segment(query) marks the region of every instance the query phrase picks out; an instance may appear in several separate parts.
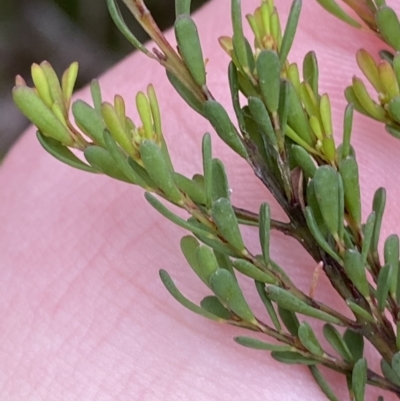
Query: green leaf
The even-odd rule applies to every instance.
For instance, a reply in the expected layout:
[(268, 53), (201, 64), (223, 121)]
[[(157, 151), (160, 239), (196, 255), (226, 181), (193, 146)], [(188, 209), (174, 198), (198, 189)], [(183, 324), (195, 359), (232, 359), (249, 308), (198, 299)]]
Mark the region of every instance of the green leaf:
[(222, 161), (218, 159), (213, 159), (211, 163), (212, 173), (212, 201), (216, 201), (220, 198), (224, 198), (229, 199), (230, 197), (230, 191), (229, 187), (226, 173), (224, 165)]
[(167, 199), (174, 203), (179, 204), (183, 202), (181, 193), (174, 183), (172, 172), (169, 169), (160, 147), (154, 142), (149, 140), (141, 142), (140, 153), (143, 164), (150, 177), (159, 189), (161, 189), (166, 196)]
[(192, 236), (188, 235), (181, 238), (180, 245), (181, 250), (186, 260), (189, 264), (190, 266), (196, 273), (200, 271), (200, 269), (196, 255), (196, 251), (197, 249), (200, 245), (196, 238)]
[(272, 351), (276, 351), (280, 352), (291, 351), (292, 347), (288, 345), (279, 345), (267, 343), (264, 342), (254, 338), (242, 336), (238, 337), (235, 337), (234, 340), (239, 344), (246, 347), (259, 350)]
[(272, 284), (276, 284), (277, 282), (276, 278), (266, 273), (255, 266), (251, 263), (243, 259), (238, 259), (233, 262), (234, 268), (243, 274), (256, 280), (260, 282)]
[(347, 362), (353, 362), (353, 356), (350, 351), (346, 343), (336, 328), (330, 324), (325, 324), (323, 327), (323, 333), (326, 339), (339, 355)]
[(398, 129), (394, 127), (387, 125), (385, 125), (385, 129), (389, 134), (398, 139), (400, 139), (400, 129)]
[(200, 115), (205, 116), (203, 109), (203, 103), (195, 96), (191, 90), (184, 85), (178, 77), (171, 72), (167, 70), (166, 72), (168, 80), (177, 92), (186, 103), (195, 111)]
[(277, 303), (280, 307), (288, 310), (294, 312), (298, 313), (318, 319), (331, 323), (336, 324), (341, 324), (340, 320), (335, 317), (330, 315), (327, 313), (308, 305), (289, 292), (277, 286), (269, 285), (271, 286), (266, 287), (266, 293), (269, 298), (273, 301)]
[(359, 112), (360, 113), (369, 117), (370, 115), (361, 104), (356, 95), (352, 86), (350, 86), (345, 89), (345, 97), (347, 101), (351, 104), (352, 108)]
[(374, 318), (370, 313), (360, 306), (351, 300), (349, 299), (345, 301), (349, 307), (357, 317), (361, 317), (364, 320), (371, 323), (375, 323), (375, 319)]
[(305, 55), (303, 63), (303, 80), (309, 83), (310, 87), (311, 87), (313, 92), (316, 99), (319, 97), (318, 86), (319, 75), (318, 64), (315, 52), (311, 51)]
[(355, 20), (351, 17), (337, 4), (335, 0), (317, 0), (317, 1), (323, 8), (336, 17), (352, 26), (357, 28), (361, 28), (362, 26)]
[(296, 315), (293, 311), (285, 309), (278, 304), (278, 313), (284, 325), (287, 329), (289, 333), (296, 337), (297, 337), (298, 333), (298, 329), (300, 325)]
[(233, 208), (229, 200), (225, 198), (221, 198), (214, 202), (213, 201), (212, 210), (212, 216), (215, 223), (220, 233), (225, 240), (234, 248), (241, 253), (245, 251), (245, 247), (240, 231), (237, 219)]
[(397, 123), (400, 123), (400, 96), (396, 96), (389, 102), (388, 106), (388, 110), (389, 114), (393, 120)]
[(400, 50), (400, 23), (396, 13), (393, 9), (387, 6), (384, 6), (379, 8), (375, 16), (377, 25), (380, 33), (388, 44), (398, 51)]
[(370, 296), (369, 284), (366, 275), (366, 271), (365, 266), (363, 262), (362, 255), (355, 249), (348, 249), (345, 251), (344, 262), (344, 268), (347, 275), (352, 282), (354, 286), (358, 289), (363, 296), (369, 298)]
[(334, 236), (338, 235), (339, 229), (339, 224), (343, 224), (343, 222), (339, 220), (339, 190), (338, 173), (333, 167), (326, 165), (319, 167), (315, 173), (313, 180), (315, 189), (316, 196), (322, 216), (327, 227), (331, 234)]
[(224, 269), (219, 269), (211, 275), (209, 282), (211, 288), (215, 295), (219, 298), (223, 305), (245, 321), (256, 324), (256, 320), (253, 313), (248, 305), (236, 280), (230, 272)]
[(212, 148), (211, 137), (209, 133), (207, 133), (203, 136), (202, 143), (202, 159), (203, 165), (204, 183), (205, 189), (206, 203), (207, 209), (211, 208), (212, 203), (213, 181), (212, 175), (213, 171), (212, 164)]
[(285, 63), (291, 47), (295, 36), (300, 15), (301, 12), (302, 2), (301, 0), (294, 0), (291, 7), (289, 15), (287, 21), (285, 31), (283, 36), (279, 56), (281, 65), (282, 67)]
[(315, 192), (315, 188), (313, 180), (309, 180), (306, 191), (306, 204), (310, 207), (312, 211), (313, 217), (318, 228), (323, 238), (327, 238), (329, 234), (328, 229), (327, 229), (319, 207)]
[(98, 111), (93, 108), (85, 102), (81, 100), (78, 100), (72, 104), (72, 112), (76, 123), (83, 132), (87, 135), (98, 145), (105, 148), (103, 133), (106, 127)]
[(222, 319), (227, 320), (231, 320), (232, 317), (230, 311), (225, 308), (216, 296), (207, 296), (201, 301), (200, 305), (203, 309), (216, 316)]
[(360, 359), (363, 357), (364, 347), (364, 339), (362, 335), (348, 329), (349, 330), (346, 330), (343, 336), (343, 340), (344, 340), (348, 348), (353, 356), (353, 360), (355, 361)]
[(313, 376), (313, 377), (323, 392), (327, 397), (330, 401), (339, 401), (337, 397), (335, 395), (332, 389), (329, 385), (325, 378), (322, 375), (319, 369), (315, 366), (309, 366), (309, 368)]
[(359, 49), (356, 54), (357, 63), (360, 68), (365, 76), (375, 89), (379, 93), (386, 93), (384, 86), (382, 84), (381, 79), (379, 73), (378, 67), (374, 59), (369, 52), (364, 49)]
[(302, 355), (296, 352), (283, 351), (274, 351), (270, 354), (274, 359), (280, 362), (287, 364), (294, 364), (311, 365), (315, 365), (319, 363), (313, 359), (305, 357)]
[(385, 207), (386, 201), (386, 190), (383, 188), (378, 188), (374, 195), (373, 204), (373, 210), (375, 213), (375, 223), (372, 237), (371, 242), (371, 252), (377, 253), (381, 227), (383, 215)]
[(363, 230), (364, 236), (362, 246), (362, 251), (363, 263), (365, 264), (369, 253), (371, 248), (371, 244), (375, 226), (375, 220), (376, 216), (375, 212), (372, 212), (368, 217), (368, 218)]
[(242, 21), (241, 8), (241, 4), (240, 0), (231, 0), (231, 17), (233, 28), (233, 44), (235, 53), (242, 68), (247, 72), (249, 72), (246, 43), (245, 38), (243, 32)]
[(233, 125), (227, 113), (221, 104), (213, 100), (209, 100), (204, 103), (204, 112), (207, 118), (211, 124), (214, 128), (218, 135), (223, 141), (243, 158), (248, 158), (247, 152), (241, 139), (236, 129)]
[[(196, 232), (195, 235), (200, 241), (209, 246), (215, 251), (217, 251), (225, 255), (233, 256), (238, 257), (237, 252), (224, 242), (222, 242), (212, 230), (208, 227), (196, 220), (194, 217), (190, 217), (187, 222), (194, 227), (203, 231), (202, 235), (200, 232)], [(232, 272), (234, 269), (228, 269)], [(207, 232), (207, 235), (203, 234)]]
[(205, 238), (214, 240), (217, 238), (213, 234), (191, 223), (186, 221), (173, 213), (168, 209), (154, 196), (148, 192), (146, 192), (145, 195), (146, 200), (161, 214), (169, 220), (179, 226), (190, 231), (195, 235), (199, 235)]
[(276, 113), (278, 109), (279, 104), (280, 82), (280, 62), (276, 52), (269, 50), (262, 50), (257, 59), (256, 66), (260, 91), (266, 106), (270, 113)]
[(155, 185), (150, 178), (147, 173), (139, 166), (143, 170), (144, 174), (140, 174), (133, 168), (133, 164), (138, 164), (132, 160), (132, 163), (130, 163), (126, 155), (122, 151), (110, 134), (106, 129), (103, 135), (106, 148), (112, 158), (114, 162), (115, 168), (118, 168), (131, 182), (136, 184), (146, 189), (150, 189), (155, 188)]
[(355, 401), (364, 401), (365, 391), (366, 386), (367, 382), (367, 362), (365, 358), (363, 358), (358, 360), (355, 364), (353, 368), (352, 375), (352, 390), (354, 395)]
[(259, 220), (259, 237), (262, 250), (263, 256), (265, 263), (269, 263), (270, 259), (270, 231), (271, 219), (270, 208), (267, 203), (262, 203), (260, 207)]
[(322, 356), (324, 352), (314, 332), (311, 327), (307, 322), (303, 322), (302, 324), (301, 322), (298, 332), (298, 336), (300, 340), (304, 347), (308, 349), (312, 354)]
[(113, 138), (118, 144), (127, 154), (131, 155), (135, 153), (135, 149), (132, 143), (131, 139), (126, 130), (124, 126), (124, 121), (121, 120), (120, 117), (112, 104), (103, 101), (101, 108), (102, 117), (107, 128)]
[(218, 264), (219, 267), (228, 270), (235, 278), (235, 274), (234, 269), (233, 269), (231, 260), (227, 255), (220, 252), (215, 249), (213, 249), (215, 257), (216, 257)]
[(132, 181), (126, 177), (116, 165), (114, 160), (108, 151), (105, 149), (96, 145), (85, 148), (84, 155), (87, 161), (95, 168), (105, 174), (111, 177), (124, 182), (132, 183)]
[(391, 365), (393, 369), (396, 373), (396, 374), (400, 375), (400, 352), (398, 352), (393, 356), (392, 360)]
[(169, 275), (165, 270), (160, 270), (159, 274), (162, 281), (164, 285), (170, 294), (182, 305), (191, 311), (202, 316), (212, 320), (219, 321), (225, 321), (219, 317), (200, 307), (195, 304), (182, 295)]
[(286, 131), (288, 117), (289, 111), (289, 93), (290, 89), (289, 86), (289, 81), (285, 80), (281, 80), (280, 85), (279, 108), (278, 107), (279, 122), (283, 137), (285, 135)]
[(312, 209), (308, 205), (304, 211), (307, 224), (314, 238), (322, 249), (335, 259), (337, 261), (341, 264), (341, 259), (331, 247), (325, 239), (321, 233), (315, 219)]
[(400, 55), (399, 53), (395, 53), (397, 54), (392, 59), (393, 69), (395, 73), (397, 81), (398, 82), (400, 82)]
[(400, 290), (397, 288), (399, 284), (398, 282), (399, 278), (398, 276), (399, 264), (399, 238), (397, 234), (392, 234), (385, 240), (384, 249), (384, 258), (385, 264), (388, 264), (392, 266), (392, 270), (390, 278), (391, 285), (390, 290), (391, 294), (395, 295), (397, 291), (400, 294)]
[(205, 188), (201, 186), (196, 182), (178, 173), (174, 172), (173, 177), (174, 182), (178, 189), (187, 195), (194, 203), (202, 205), (206, 204), (206, 199), (204, 189)]
[(240, 104), (239, 93), (240, 87), (239, 89), (238, 73), (237, 69), (232, 60), (229, 64), (228, 73), (229, 84), (232, 102), (233, 106), (240, 129), (244, 136), (246, 133), (246, 128), (244, 120), (243, 112)]
[(396, 373), (396, 371), (391, 367), (389, 363), (382, 359), (380, 364), (381, 370), (385, 378), (395, 385), (400, 386), (400, 375)]
[(99, 115), (101, 116), (101, 112), (102, 96), (101, 90), (98, 79), (93, 79), (90, 84), (90, 88), (92, 100), (93, 102), (94, 108)]
[(209, 285), (209, 280), (212, 274), (216, 272), (219, 268), (216, 258), (213, 252), (209, 247), (205, 246), (200, 246), (196, 248), (195, 255), (197, 262), (196, 267), (198, 267), (198, 271), (195, 272), (203, 282), (207, 285)]
[(305, 176), (309, 178), (313, 178), (315, 173), (317, 169), (315, 162), (312, 158), (310, 154), (302, 147), (298, 145), (292, 145), (291, 147), (292, 153), (297, 164), (302, 170), (304, 172)]
[(199, 37), (196, 25), (193, 20), (189, 15), (180, 15), (176, 20), (174, 26), (179, 52), (196, 83), (201, 87), (206, 85), (206, 71)]
[(182, 15), (188, 15), (190, 14), (191, 4), (191, 0), (175, 0), (175, 9), (176, 17), (178, 17)]
[(52, 138), (44, 136), (40, 131), (37, 131), (37, 137), (39, 142), (46, 151), (55, 158), (64, 163), (72, 167), (88, 172), (94, 173), (98, 173), (99, 170), (83, 162), (78, 158), (65, 146), (56, 140)]
[(353, 120), (353, 116), (354, 108), (352, 104), (349, 104), (346, 106), (344, 118), (343, 137), (343, 142), (341, 148), (341, 158), (343, 159), (347, 158), (350, 154), (351, 144), (350, 146), (351, 135)]
[(339, 163), (339, 171), (343, 181), (344, 193), (344, 197), (346, 209), (350, 215), (354, 220), (359, 227), (361, 223), (361, 201), (359, 180), (358, 165), (354, 157), (350, 156), (345, 157)]
[(294, 84), (289, 83), (288, 88), (288, 100), (289, 104), (288, 121), (288, 125), (310, 146), (314, 147), (314, 141), (312, 132), (311, 127), (304, 110), (300, 99), (293, 85)]
[[(367, 115), (379, 121), (386, 121), (385, 111), (382, 106), (376, 103), (371, 97), (363, 81), (355, 76), (354, 76), (352, 80), (352, 87), (353, 93), (364, 111), (365, 111)], [(353, 101), (352, 102), (357, 110), (359, 106)]]
[(391, 277), (393, 274), (393, 266), (389, 264), (384, 266), (383, 266), (379, 272), (377, 283), (376, 294), (376, 298), (378, 302), (378, 307), (380, 311), (384, 311), (390, 288), (391, 284)]
[(250, 112), (259, 129), (267, 143), (277, 149), (277, 140), (273, 126), (267, 110), (262, 100), (256, 97), (248, 97), (248, 104)]
[(34, 89), (24, 86), (17, 86), (13, 88), (12, 94), (14, 102), (19, 109), (39, 130), (43, 135), (51, 137), (56, 140), (67, 146), (73, 145), (74, 141), (67, 128), (52, 112), (38, 95)]
[(110, 15), (113, 21), (120, 31), (129, 42), (136, 48), (141, 51), (148, 56), (154, 58), (154, 55), (145, 48), (141, 43), (133, 34), (129, 29), (126, 24), (122, 16), (118, 6), (115, 0), (107, 0), (107, 4)]
[(278, 317), (270, 299), (267, 296), (265, 290), (265, 284), (257, 281), (255, 281), (256, 288), (259, 295), (265, 307), (266, 307), (267, 311), (276, 330), (281, 331), (281, 325), (279, 321)]

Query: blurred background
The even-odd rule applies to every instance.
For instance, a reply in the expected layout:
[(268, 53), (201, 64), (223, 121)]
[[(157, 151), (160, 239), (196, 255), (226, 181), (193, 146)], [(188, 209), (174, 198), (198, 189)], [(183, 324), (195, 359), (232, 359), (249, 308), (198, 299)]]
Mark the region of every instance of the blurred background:
[[(30, 74), (30, 67), (33, 62), (49, 61), (57, 72), (61, 73), (72, 61), (79, 61), (80, 71), (77, 87), (82, 86), (132, 51), (132, 47), (124, 38), (115, 27), (108, 14), (105, 0), (0, 0), (0, 159), (27, 125), (27, 121), (18, 111), (12, 103), (11, 92), (16, 74), (21, 74), (26, 80)], [(146, 4), (163, 30), (170, 27), (174, 20), (174, 0), (147, 0)], [(120, 4), (125, 20), (136, 36), (145, 41), (146, 35), (122, 4)], [(192, 6), (195, 10), (208, 0), (192, 0)]]

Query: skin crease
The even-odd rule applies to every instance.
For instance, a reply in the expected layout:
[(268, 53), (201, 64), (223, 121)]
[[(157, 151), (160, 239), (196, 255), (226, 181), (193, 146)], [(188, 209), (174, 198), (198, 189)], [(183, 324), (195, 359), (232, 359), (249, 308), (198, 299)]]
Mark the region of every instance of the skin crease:
[[(326, 399), (311, 377), (306, 367), (288, 366), (277, 363), (264, 353), (240, 347), (231, 340), (233, 336), (252, 334), (232, 327), (221, 326), (186, 311), (168, 295), (158, 277), (158, 269), (168, 269), (181, 291), (196, 302), (209, 293), (188, 267), (179, 250), (179, 239), (185, 232), (158, 215), (144, 200), (142, 190), (107, 178), (74, 170), (54, 160), (41, 149), (31, 128), (8, 155), (0, 171), (1, 204), (0, 213), (0, 290), (2, 300), (0, 306), (0, 400), (79, 400), (83, 401), (134, 400), (208, 400), (306, 400), (321, 401)], [(111, 100), (116, 92), (125, 97), (129, 114), (137, 121), (133, 103), (134, 94), (151, 82), (155, 84), (163, 116), (163, 128), (177, 171), (190, 175), (201, 170), (200, 147), (201, 135), (211, 128), (203, 119), (187, 108), (170, 87), (160, 67), (140, 54), (134, 54), (100, 78), (105, 100)], [(319, 57), (322, 92), (327, 91), (331, 96), (336, 135), (339, 141), (345, 102), (342, 94), (352, 75), (359, 72), (354, 59), (355, 51), (361, 46), (374, 53), (382, 44), (371, 34), (355, 30), (335, 20), (311, 0), (304, 3), (299, 30), (290, 59), (300, 63), (305, 53), (313, 48)], [(388, 203), (383, 232), (384, 236), (396, 231), (400, 221), (400, 175), (396, 173), (400, 143), (385, 133), (381, 125), (357, 115), (355, 119), (354, 142), (361, 170), (364, 216), (369, 213), (374, 189), (383, 186), (388, 189)], [(208, 82), (213, 95), (231, 111), (226, 79), (227, 58), (216, 42), (218, 35), (230, 34), (229, 1), (215, 0), (195, 15), (208, 64)], [(235, 205), (244, 206), (256, 211), (260, 202), (272, 199), (247, 166), (213, 135), (214, 153), (226, 163)], [(300, 288), (308, 292), (315, 264), (294, 242), (277, 234), (272, 241), (272, 255), (288, 270)], [(316, 298), (348, 312), (322, 276), (316, 290)], [(340, 375), (329, 374), (340, 400), (348, 399), (344, 380)], [(257, 250), (257, 232), (246, 228), (244, 232), (251, 249)], [(290, 1), (277, 1), (282, 18), (286, 20)], [(262, 309), (252, 289), (248, 296), (249, 302), (264, 316)], [(252, 0), (244, 2), (244, 13), (252, 12), (259, 2)], [(372, 367), (378, 367), (379, 359), (369, 350)], [(372, 390), (367, 400), (371, 400), (384, 393)], [(273, 217), (283, 218), (282, 212), (273, 207)], [(88, 101), (89, 95), (86, 88), (78, 96)], [(386, 394), (385, 400), (395, 400), (394, 395)], [(253, 289), (246, 281), (245, 288)]]

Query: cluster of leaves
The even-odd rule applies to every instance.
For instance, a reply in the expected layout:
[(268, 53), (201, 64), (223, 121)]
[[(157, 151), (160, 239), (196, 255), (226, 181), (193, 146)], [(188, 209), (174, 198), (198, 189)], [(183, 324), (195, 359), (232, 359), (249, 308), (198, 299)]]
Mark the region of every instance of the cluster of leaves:
[[(385, 0), (342, 0), (353, 9), (365, 25), (374, 32), (391, 47), (393, 51), (384, 50), (379, 53), (380, 58), (378, 62), (364, 49), (360, 49), (356, 56), (357, 62), (366, 79), (376, 92), (376, 101), (369, 93), (362, 79), (354, 76), (352, 80), (352, 85), (346, 89), (345, 93), (347, 101), (353, 104), (355, 109), (359, 112), (385, 124), (386, 131), (400, 139), (400, 57), (398, 53), (400, 49), (400, 22), (394, 10), (386, 5)], [(334, 0), (317, 0), (323, 7), (342, 20), (360, 29), (362, 25), (345, 12)]]
[[(125, 36), (141, 51), (158, 62), (166, 69), (169, 80), (188, 105), (211, 123), (219, 137), (235, 152), (247, 162), (287, 214), (288, 222), (272, 220), (269, 204), (263, 203), (257, 213), (237, 208), (232, 204), (227, 176), (222, 162), (213, 156), (210, 133), (204, 134), (202, 146), (203, 171), (190, 178), (175, 171), (163, 134), (159, 107), (153, 86), (149, 85), (146, 93), (137, 93), (136, 104), (140, 119), (139, 127), (126, 115), (123, 97), (116, 95), (113, 104), (103, 101), (98, 81), (91, 83), (93, 106), (77, 99), (71, 106), (71, 96), (78, 69), (76, 62), (68, 68), (60, 82), (49, 63), (31, 66), (35, 88), (28, 88), (21, 77), (17, 77), (13, 94), (16, 105), (37, 126), (39, 141), (50, 154), (68, 165), (93, 173), (100, 173), (142, 187), (150, 204), (165, 217), (192, 233), (181, 240), (181, 249), (189, 265), (211, 293), (198, 305), (189, 300), (180, 292), (167, 271), (159, 272), (163, 283), (174, 298), (191, 311), (213, 320), (251, 330), (277, 341), (271, 342), (252, 337), (237, 337), (235, 341), (245, 346), (271, 352), (273, 358), (284, 363), (306, 365), (330, 401), (337, 398), (317, 366), (321, 365), (346, 375), (351, 399), (363, 401), (367, 383), (400, 394), (400, 301), (399, 236), (391, 235), (385, 240), (383, 261), (377, 252), (385, 203), (385, 189), (376, 190), (371, 212), (366, 222), (362, 222), (358, 165), (355, 151), (351, 145), (353, 108), (383, 122), (391, 133), (399, 129), (398, 94), (398, 56), (388, 57), (377, 65), (369, 54), (361, 50), (357, 57), (361, 69), (379, 93), (380, 105), (372, 101), (360, 80), (355, 78), (346, 92), (350, 103), (345, 111), (342, 143), (337, 147), (334, 139), (329, 95), (319, 92), (318, 61), (313, 51), (304, 56), (301, 75), (298, 65), (289, 61), (288, 56), (294, 39), (302, 5), (301, 0), (294, 0), (285, 29), (281, 29), (279, 16), (273, 0), (263, 0), (253, 14), (246, 16), (254, 35), (252, 45), (243, 34), (240, 0), (231, 0), (232, 35), (219, 38), (220, 45), (230, 58), (228, 73), (231, 96), (237, 123), (232, 121), (222, 104), (215, 99), (207, 85), (205, 64), (196, 25), (190, 14), (190, 0), (177, 0), (175, 31), (177, 49), (166, 40), (141, 0), (123, 0), (158, 47), (150, 51), (133, 36), (123, 20), (114, 0), (107, 0), (111, 15)], [(323, 270), (338, 293), (346, 302), (354, 318), (349, 318), (332, 307), (314, 299), (313, 288), (309, 295), (297, 288), (286, 272), (270, 255), (271, 230), (278, 230), (296, 239)], [(237, 279), (240, 274), (252, 279), (269, 316), (268, 323), (251, 309)], [(370, 14), (361, 11), (375, 12), (377, 32), (384, 38), (393, 36), (380, 29), (379, 21), (390, 17), (378, 17), (387, 7), (381, 2), (366, 1), (358, 15), (372, 28)], [(253, 254), (246, 245), (241, 234), (240, 225), (250, 225), (258, 228), (261, 254)], [(370, 370), (363, 352), (364, 338), (368, 340), (381, 356), (381, 373)], [(321, 345), (320, 336), (303, 317), (309, 317), (324, 322), (322, 334), (330, 345), (329, 349)], [(185, 210), (189, 216), (186, 220), (174, 214), (159, 197)], [(336, 2), (320, 0), (321, 4), (339, 16)], [(82, 150), (86, 162), (77, 157), (71, 149)], [(347, 1), (350, 6), (363, 2)]]

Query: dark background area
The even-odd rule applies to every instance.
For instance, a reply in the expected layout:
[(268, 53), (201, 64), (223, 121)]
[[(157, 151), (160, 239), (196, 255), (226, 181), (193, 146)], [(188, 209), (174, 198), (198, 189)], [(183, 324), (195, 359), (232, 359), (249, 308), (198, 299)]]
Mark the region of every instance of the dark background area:
[[(124, 38), (115, 27), (108, 14), (105, 0), (0, 0), (0, 159), (28, 124), (27, 120), (21, 115), (12, 103), (11, 94), (15, 75), (21, 74), (29, 83), (30, 67), (33, 62), (39, 63), (44, 60), (48, 60), (57, 72), (61, 73), (72, 61), (78, 61), (80, 65), (77, 87), (82, 86), (132, 51), (132, 47)], [(161, 27), (165, 29), (172, 25), (174, 20), (174, 0), (147, 0), (146, 4)], [(138, 38), (145, 41), (146, 35), (122, 4), (119, 5), (126, 21)], [(208, 0), (192, 0), (193, 11)]]

